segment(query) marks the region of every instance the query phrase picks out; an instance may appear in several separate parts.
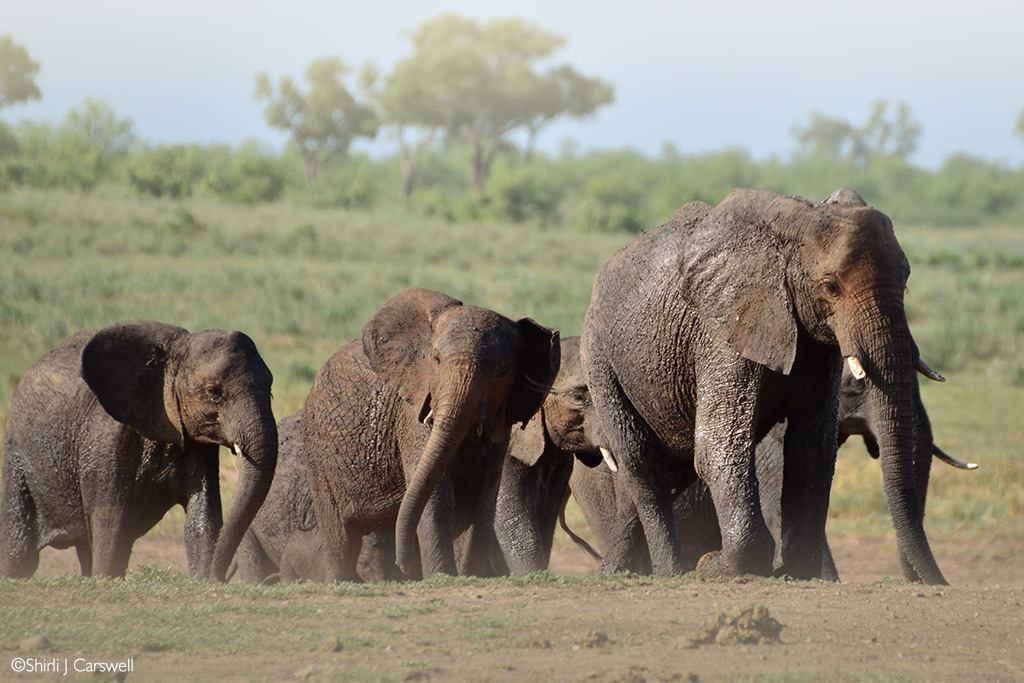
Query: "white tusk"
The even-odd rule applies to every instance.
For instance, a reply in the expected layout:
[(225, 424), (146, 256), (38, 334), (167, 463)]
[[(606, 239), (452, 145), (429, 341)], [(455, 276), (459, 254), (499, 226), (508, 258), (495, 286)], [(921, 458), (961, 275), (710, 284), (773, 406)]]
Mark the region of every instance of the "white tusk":
[(238, 443), (234, 443), (232, 447), (232, 452), (236, 455), (240, 457), (244, 456), (243, 455), (243, 452), (241, 447)]
[(944, 377), (929, 366), (921, 359), (919, 358), (916, 364), (916, 370), (926, 377), (934, 381), (940, 382), (944, 382), (946, 381)]
[(431, 408), (428, 412), (428, 413), (424, 418), (422, 423), (429, 426), (431, 424), (433, 415), (433, 409)]
[(858, 380), (862, 380), (866, 377), (866, 373), (859, 359), (854, 356), (848, 356), (846, 359), (850, 370), (853, 376)]
[(611, 451), (604, 447), (600, 447), (601, 454), (605, 463), (611, 471), (614, 473), (618, 472), (618, 466)]
[(964, 462), (954, 458), (945, 453), (941, 448), (933, 444), (933, 455), (943, 462), (956, 468), (968, 470), (973, 470), (979, 468), (977, 463)]

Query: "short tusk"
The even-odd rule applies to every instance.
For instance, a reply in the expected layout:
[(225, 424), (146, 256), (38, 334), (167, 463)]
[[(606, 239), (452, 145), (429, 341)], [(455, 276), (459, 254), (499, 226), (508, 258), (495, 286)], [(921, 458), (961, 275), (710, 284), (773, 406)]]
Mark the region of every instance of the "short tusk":
[(970, 470), (978, 469), (978, 464), (960, 461), (950, 456), (937, 446), (933, 444), (933, 455), (943, 462), (956, 468)]
[(432, 422), (433, 414), (433, 409), (432, 407), (424, 418), (422, 424), (429, 426)]
[(618, 472), (618, 466), (611, 451), (604, 447), (600, 447), (600, 451), (602, 455), (604, 461), (610, 470), (614, 473)]
[(241, 446), (237, 443), (233, 444), (231, 449), (233, 454), (237, 456), (242, 457), (243, 453)]
[(859, 359), (854, 356), (848, 356), (846, 360), (852, 375), (858, 380), (862, 380), (866, 377), (866, 373)]
[(939, 382), (944, 382), (946, 381), (944, 377), (929, 366), (920, 358), (917, 360), (916, 367), (917, 371), (931, 380)]

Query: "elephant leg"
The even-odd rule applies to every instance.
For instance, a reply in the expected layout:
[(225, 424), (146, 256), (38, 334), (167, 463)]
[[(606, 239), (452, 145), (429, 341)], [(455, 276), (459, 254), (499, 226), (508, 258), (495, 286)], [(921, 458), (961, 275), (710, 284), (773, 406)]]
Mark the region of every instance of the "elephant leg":
[(235, 566), (241, 581), (259, 583), (279, 570), (278, 565), (272, 561), (252, 528), (249, 528), (243, 537), (236, 552), (235, 559)]
[(609, 531), (608, 544), (600, 569), (602, 573), (608, 574), (629, 571), (639, 574), (652, 574), (652, 565), (646, 537), (635, 506), (631, 497), (623, 488), (622, 480), (616, 476), (615, 485), (617, 492), (615, 497), (616, 507), (611, 529)]
[(328, 583), (343, 581), (362, 582), (357, 570), (358, 561), (362, 544), (362, 531), (352, 521), (339, 519), (335, 511), (317, 508), (317, 529), (321, 537), (324, 579)]
[(13, 458), (10, 453), (11, 446), (7, 445), (9, 452), (2, 471), (2, 491), (0, 497), (3, 506), (0, 510), (0, 575), (15, 578), (30, 578), (38, 567), (39, 553), (36, 509), (24, 479), (12, 464)]
[(123, 577), (127, 569), (134, 539), (127, 531), (125, 508), (122, 504), (113, 504), (94, 507), (90, 514), (91, 548), (91, 571), (93, 575), (117, 577)]
[(417, 529), (417, 535), (420, 546), (422, 577), (427, 578), (436, 573), (442, 573), (452, 576), (458, 575), (454, 549), (454, 498), (451, 478), (449, 474), (445, 473), (437, 487), (429, 497)]
[(80, 566), (82, 576), (92, 576), (93, 564), (92, 547), (87, 543), (80, 543), (75, 546), (77, 556)]
[(528, 466), (510, 457), (505, 464), (497, 505), (497, 514), (494, 527), (500, 549), (509, 572), (514, 575), (521, 575), (545, 569), (550, 549), (544, 547), (541, 527), (536, 508), (538, 501), (537, 483), (530, 477)]
[(753, 370), (730, 378), (728, 396), (709, 390), (698, 392), (698, 403), (695, 416), (694, 462), (699, 476), (708, 485), (718, 518), (722, 539), (722, 550), (709, 552), (698, 561), (697, 574), (701, 579), (747, 574), (768, 575), (772, 573), (775, 544), (763, 517), (755, 464), (754, 402), (759, 390), (759, 370)]
[(187, 559), (191, 576), (199, 578), (211, 578), (214, 550), (222, 523), (222, 513), (219, 487), (219, 464), (216, 458), (204, 458), (192, 457), (189, 461), (187, 476), (189, 494), (184, 506), (186, 515), (184, 534)]
[(839, 582), (840, 578), (826, 537), (823, 547), (823, 551), (821, 577), (822, 580), (827, 581)]
[(813, 415), (809, 420), (790, 419), (785, 438), (785, 461), (783, 469), (781, 541), (780, 555), (781, 565), (778, 572), (802, 579), (822, 577), (824, 551), (826, 547), (825, 530), (830, 492), (835, 463), (836, 440), (824, 416)]
[[(666, 459), (658, 447), (656, 437), (625, 395), (612, 369), (605, 363), (594, 362), (588, 369), (588, 381), (591, 387), (591, 394), (606, 431), (612, 453), (618, 462), (619, 471), (614, 476), (622, 478), (622, 485), (634, 504), (648, 544), (653, 572), (661, 576), (682, 575), (693, 569), (685, 556), (678, 540), (672, 509), (671, 480)], [(615, 539), (609, 538), (609, 549), (616, 548), (619, 561), (626, 551), (628, 539)]]

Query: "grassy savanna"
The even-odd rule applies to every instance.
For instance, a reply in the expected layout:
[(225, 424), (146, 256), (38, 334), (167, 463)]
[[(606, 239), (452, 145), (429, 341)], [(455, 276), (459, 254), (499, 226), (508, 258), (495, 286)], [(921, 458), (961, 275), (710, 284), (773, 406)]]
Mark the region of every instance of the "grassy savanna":
[[(34, 361), (72, 332), (131, 318), (160, 320), (195, 330), (210, 328), (240, 329), (252, 337), (275, 375), (274, 410), (279, 418), (301, 407), (316, 371), (340, 345), (358, 336), (364, 323), (387, 298), (408, 286), (433, 288), (512, 317), (529, 316), (568, 335), (579, 334), (596, 269), (630, 237), (624, 233), (583, 234), (570, 228), (545, 228), (530, 224), (456, 223), (410, 215), (400, 210), (365, 212), (300, 207), (284, 202), (239, 207), (209, 198), (175, 200), (141, 197), (112, 185), (87, 193), (16, 188), (0, 195), (0, 427), (5, 427), (13, 387)], [(897, 226), (897, 232), (914, 268), (907, 295), (908, 315), (923, 357), (950, 380), (945, 385), (926, 384), (923, 390), (938, 443), (956, 457), (982, 464), (977, 472), (963, 472), (935, 463), (926, 526), (932, 534), (977, 533), (1024, 539), (1024, 509), (1021, 408), (1024, 403), (1024, 239), (1019, 228)], [(832, 505), (832, 531), (882, 535), (890, 530), (878, 469), (859, 443), (850, 443), (841, 453)]]

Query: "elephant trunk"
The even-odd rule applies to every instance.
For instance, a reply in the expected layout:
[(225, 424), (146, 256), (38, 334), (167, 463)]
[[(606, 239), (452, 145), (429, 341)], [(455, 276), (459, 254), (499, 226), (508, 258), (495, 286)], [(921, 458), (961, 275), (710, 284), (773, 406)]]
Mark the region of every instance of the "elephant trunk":
[(416, 555), (418, 546), (415, 540), (418, 525), (429, 498), (436, 488), (459, 446), (468, 433), (473, 421), (465, 415), (472, 412), (458, 406), (452, 407), (442, 406), (434, 409), (432, 430), (402, 501), (396, 521), (396, 563), (406, 576), (412, 575), (417, 563)]
[(241, 540), (266, 497), (272, 482), (278, 458), (278, 437), (276, 423), (269, 408), (257, 412), (258, 416), (244, 426), (234, 430), (233, 437), (236, 453), (240, 458), (238, 483), (234, 493), (229, 515), (218, 537), (214, 552), (212, 570), (216, 580), (224, 581), (230, 564)]
[(887, 332), (868, 335), (866, 373), (875, 421), (886, 497), (902, 558), (915, 577), (928, 584), (947, 584), (931, 552), (922, 521), (923, 495), (919, 495), (920, 487), (927, 485), (927, 474), (922, 477), (919, 463), (924, 454), (918, 452), (915, 434), (921, 427), (919, 413), (916, 407), (920, 402), (915, 368), (917, 352), (901, 311), (883, 324)]

